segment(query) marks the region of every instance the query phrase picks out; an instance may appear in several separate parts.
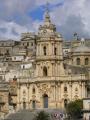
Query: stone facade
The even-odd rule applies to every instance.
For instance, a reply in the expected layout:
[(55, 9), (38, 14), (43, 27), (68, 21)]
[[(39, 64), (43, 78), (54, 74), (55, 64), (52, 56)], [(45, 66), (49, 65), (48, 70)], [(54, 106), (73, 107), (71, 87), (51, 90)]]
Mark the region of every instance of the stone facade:
[[(43, 25), (40, 25), (39, 29), (37, 34), (33, 33), (23, 33), (21, 36), (21, 40), (19, 41), (11, 41), (11, 44), (4, 43), (1, 40), (0, 45), (5, 45), (4, 47), (0, 46), (0, 54), (1, 52), (0, 61), (0, 77), (1, 83), (6, 82), (8, 87), (5, 96), (6, 94), (7, 101), (5, 102), (6, 106), (6, 111), (11, 112), (10, 110), (11, 106), (15, 112), (21, 109), (39, 109), (46, 108), (55, 109), (53, 108), (65, 109), (65, 108), (69, 102), (78, 99), (82, 99), (87, 97), (90, 96), (90, 89), (87, 89), (90, 87), (88, 84), (90, 80), (90, 47), (85, 44), (87, 43), (84, 39), (78, 40), (74, 40), (74, 42), (65, 42), (63, 39), (62, 35), (60, 34), (56, 31), (56, 27), (51, 21), (48, 11), (46, 11)], [(0, 97), (1, 97), (4, 91), (0, 91)], [(5, 90), (4, 86), (2, 85), (3, 89)], [(4, 53), (3, 51), (4, 48)]]
[(9, 110), (8, 99), (8, 95), (9, 91), (8, 88), (8, 84), (4, 82), (5, 83), (1, 83), (0, 81), (0, 118), (3, 118), (3, 116), (7, 115), (7, 114)]

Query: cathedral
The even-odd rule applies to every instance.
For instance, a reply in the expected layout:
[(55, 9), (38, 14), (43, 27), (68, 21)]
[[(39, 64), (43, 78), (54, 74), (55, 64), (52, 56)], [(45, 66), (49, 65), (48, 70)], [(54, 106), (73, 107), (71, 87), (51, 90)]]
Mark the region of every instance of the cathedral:
[(64, 41), (62, 36), (61, 34), (57, 32), (56, 27), (52, 22), (48, 11), (45, 12), (44, 20), (43, 24), (39, 26), (37, 34), (31, 33), (23, 33), (20, 41), (15, 41), (11, 40), (7, 41), (0, 41), (0, 112), (5, 115), (13, 111), (16, 111), (24, 109), (42, 109), (46, 108), (51, 109), (60, 109), (64, 110), (67, 105), (70, 101), (73, 101), (78, 99), (89, 98), (90, 96), (90, 44), (89, 40), (83, 39), (85, 38), (77, 39), (77, 34), (74, 35), (74, 40), (70, 41)]

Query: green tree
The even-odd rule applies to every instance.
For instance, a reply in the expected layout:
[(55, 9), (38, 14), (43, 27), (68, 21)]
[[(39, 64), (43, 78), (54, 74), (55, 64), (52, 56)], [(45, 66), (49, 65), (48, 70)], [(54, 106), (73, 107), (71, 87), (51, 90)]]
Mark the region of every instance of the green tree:
[(66, 109), (67, 113), (67, 114), (71, 116), (73, 118), (79, 118), (81, 116), (81, 112), (83, 107), (83, 103), (82, 100), (76, 100), (71, 102), (67, 105)]
[(40, 111), (39, 114), (38, 112), (34, 118), (34, 120), (50, 120), (50, 117), (48, 113), (44, 111)]

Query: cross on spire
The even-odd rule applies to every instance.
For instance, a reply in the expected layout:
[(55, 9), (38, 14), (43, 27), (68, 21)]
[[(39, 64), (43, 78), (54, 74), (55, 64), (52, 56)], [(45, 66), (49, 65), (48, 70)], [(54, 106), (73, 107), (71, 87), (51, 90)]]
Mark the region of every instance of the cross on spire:
[(51, 22), (49, 12), (49, 3), (47, 1), (45, 9), (45, 22), (49, 22), (50, 23)]
[(49, 13), (49, 2), (47, 0), (46, 7), (46, 12)]

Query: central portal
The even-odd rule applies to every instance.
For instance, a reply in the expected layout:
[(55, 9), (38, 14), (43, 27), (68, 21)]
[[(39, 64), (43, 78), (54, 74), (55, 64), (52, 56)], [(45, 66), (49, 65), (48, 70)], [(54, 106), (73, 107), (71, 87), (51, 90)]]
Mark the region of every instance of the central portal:
[(23, 109), (26, 109), (26, 102), (24, 100), (23, 105)]
[(44, 108), (48, 108), (48, 96), (49, 95), (45, 94), (43, 96), (43, 106)]

